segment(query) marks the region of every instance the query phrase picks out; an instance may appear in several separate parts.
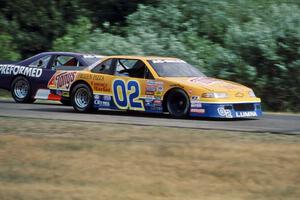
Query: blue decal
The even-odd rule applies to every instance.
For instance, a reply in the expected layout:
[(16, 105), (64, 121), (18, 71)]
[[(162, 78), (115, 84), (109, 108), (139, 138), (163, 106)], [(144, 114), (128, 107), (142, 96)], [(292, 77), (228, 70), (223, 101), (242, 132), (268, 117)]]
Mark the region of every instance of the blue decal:
[[(115, 101), (117, 106), (121, 109), (127, 109), (128, 105), (127, 97), (126, 92), (125, 84), (123, 80), (115, 80), (113, 83), (113, 93), (114, 101)], [(121, 91), (118, 89), (119, 87), (121, 90)]]
[[(139, 100), (140, 94), (140, 86), (138, 82), (134, 80), (128, 81), (127, 85), (125, 81), (120, 79), (116, 79), (113, 83), (113, 98), (116, 105), (119, 109), (125, 109), (136, 110), (140, 110), (144, 111), (143, 101)], [(120, 88), (122, 89), (117, 89)]]
[(135, 91), (131, 93), (130, 93), (129, 97), (130, 107), (135, 109), (142, 110), (143, 110), (143, 103), (140, 101), (138, 99), (140, 95), (140, 88), (138, 82), (134, 81), (129, 81), (128, 84), (128, 91)]

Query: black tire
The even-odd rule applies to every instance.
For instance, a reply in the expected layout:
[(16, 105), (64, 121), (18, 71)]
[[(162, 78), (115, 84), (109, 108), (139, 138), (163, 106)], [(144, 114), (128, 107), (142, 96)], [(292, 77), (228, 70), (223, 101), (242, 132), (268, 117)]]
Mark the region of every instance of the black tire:
[(166, 105), (167, 105), (167, 109), (171, 116), (175, 118), (184, 118), (188, 116), (190, 107), (190, 101), (188, 96), (183, 90), (179, 89), (173, 89), (168, 95)]
[[(94, 98), (91, 90), (89, 86), (85, 84), (78, 84), (72, 89), (71, 94), (71, 102), (74, 109), (78, 112), (91, 112), (97, 110), (93, 108), (94, 100)], [(81, 95), (81, 99), (80, 97)]]
[(67, 106), (71, 106), (72, 104), (70, 99), (67, 99), (63, 98), (59, 101), (64, 105)]
[(31, 97), (32, 93), (30, 84), (28, 80), (24, 77), (23, 76), (19, 76), (14, 79), (11, 85), (11, 94), (16, 103), (32, 103), (36, 100)]

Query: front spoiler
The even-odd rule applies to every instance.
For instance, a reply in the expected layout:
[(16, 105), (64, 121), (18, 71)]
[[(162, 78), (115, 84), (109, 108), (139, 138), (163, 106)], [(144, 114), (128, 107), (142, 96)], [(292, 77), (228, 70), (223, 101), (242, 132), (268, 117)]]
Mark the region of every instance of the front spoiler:
[[(240, 103), (201, 103), (196, 105), (198, 106), (194, 108), (192, 104), (190, 111), (190, 116), (195, 117), (199, 117), (220, 118), (253, 118), (262, 116), (261, 103), (259, 102), (253, 102), (249, 103), (247, 102), (244, 102)], [(236, 110), (235, 107), (240, 107)]]

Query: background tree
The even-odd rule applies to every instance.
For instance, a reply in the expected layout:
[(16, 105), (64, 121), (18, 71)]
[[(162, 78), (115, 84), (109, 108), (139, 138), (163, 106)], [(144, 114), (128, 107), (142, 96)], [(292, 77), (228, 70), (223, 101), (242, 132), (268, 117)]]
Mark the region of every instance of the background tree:
[(20, 54), (24, 57), (46, 50), (86, 52), (108, 55), (117, 54), (127, 54), (172, 56), (181, 58), (190, 62), (204, 71), (208, 75), (239, 82), (253, 88), (257, 95), (263, 98), (264, 108), (274, 110), (300, 111), (300, 86), (300, 2), (296, 0), (230, 0), (186, 0), (154, 1), (148, 0), (138, 1), (112, 0), (106, 1), (84, 0), (77, 0), (70, 2), (65, 0), (55, 1), (12, 0), (8, 1), (0, 0), (0, 23), (1, 27), (0, 34), (1, 50), (7, 58), (15, 59)]

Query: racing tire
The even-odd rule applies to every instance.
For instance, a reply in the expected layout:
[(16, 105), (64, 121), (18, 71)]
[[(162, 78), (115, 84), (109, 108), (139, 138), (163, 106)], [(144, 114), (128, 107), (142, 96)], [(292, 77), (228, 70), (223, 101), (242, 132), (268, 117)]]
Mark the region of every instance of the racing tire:
[(90, 87), (85, 84), (78, 84), (72, 89), (71, 96), (71, 102), (74, 109), (78, 112), (82, 112), (86, 113), (91, 112), (96, 110), (93, 106), (94, 102), (94, 98), (91, 90)]
[(63, 98), (59, 101), (65, 106), (71, 106), (72, 104), (70, 99), (67, 99)]
[(167, 103), (167, 109), (170, 114), (173, 118), (184, 118), (188, 116), (190, 107), (190, 101), (188, 96), (183, 90), (179, 89), (174, 89), (169, 94), (168, 93), (166, 105)]
[(31, 97), (32, 90), (31, 92), (31, 87), (29, 81), (25, 78), (26, 77), (20, 76), (16, 78), (15, 78), (12, 83), (11, 86), (11, 94), (16, 103), (32, 103), (36, 100)]

